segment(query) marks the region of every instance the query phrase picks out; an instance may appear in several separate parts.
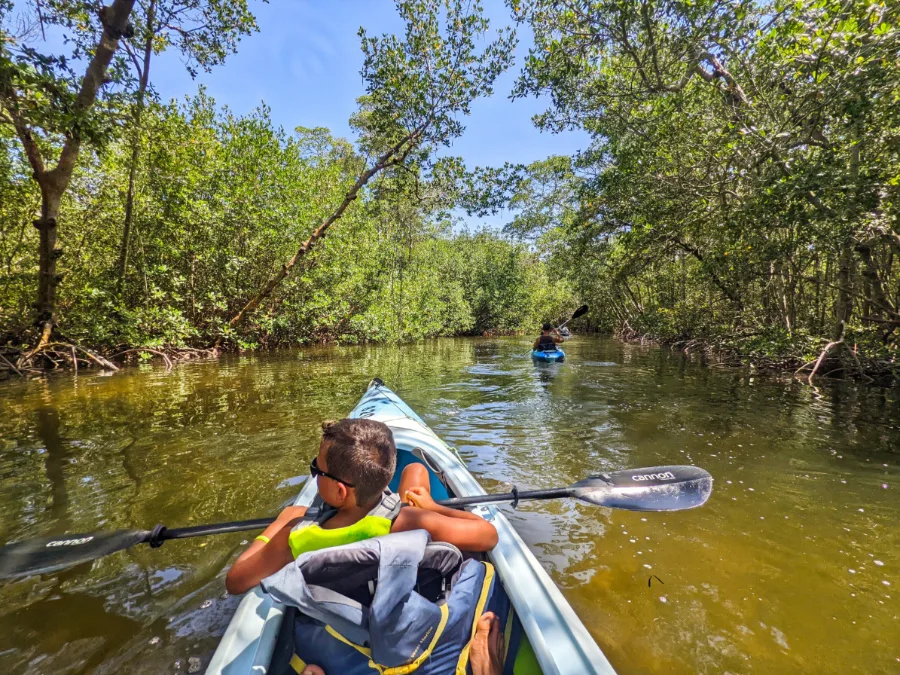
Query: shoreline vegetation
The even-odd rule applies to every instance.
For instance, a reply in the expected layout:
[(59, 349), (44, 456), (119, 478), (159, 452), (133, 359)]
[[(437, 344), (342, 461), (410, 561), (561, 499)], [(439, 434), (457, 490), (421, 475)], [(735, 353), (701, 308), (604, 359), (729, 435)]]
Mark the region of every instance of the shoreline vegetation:
[[(832, 345), (825, 345), (814, 359), (797, 351), (774, 353), (753, 349), (751, 339), (760, 335), (722, 336), (714, 338), (657, 337), (648, 332), (642, 333), (635, 330), (627, 323), (612, 333), (580, 330), (581, 335), (607, 335), (624, 343), (663, 348), (690, 358), (697, 357), (713, 361), (716, 367), (736, 369), (749, 368), (758, 373), (776, 376), (788, 374), (811, 385), (815, 379), (853, 379), (878, 386), (893, 386), (900, 380), (900, 369), (895, 362), (872, 359), (849, 348), (844, 356)], [(50, 343), (36, 354), (7, 347), (0, 348), (0, 381), (61, 373), (77, 374), (79, 370), (103, 370), (116, 372), (126, 367), (149, 363), (159, 364), (168, 371), (184, 362), (218, 358), (221, 354), (240, 352), (260, 353), (311, 346), (336, 346), (347, 343), (326, 339), (313, 343), (246, 348), (230, 347), (193, 348), (187, 346), (127, 347), (96, 347), (89, 349), (73, 343)], [(479, 334), (446, 335), (441, 337), (498, 338), (530, 336), (528, 330), (501, 330), (486, 330)], [(349, 344), (382, 344), (377, 341), (354, 342)]]
[[(283, 129), (264, 103), (242, 115), (218, 104), (203, 88), (179, 100), (162, 101), (153, 87), (151, 65), (163, 50), (176, 51), (190, 74), (223, 67), (242, 41), (257, 32), (253, 0), (111, 0), (109, 6), (0, 0), (0, 371), (15, 376), (67, 367), (115, 369), (125, 362), (157, 359), (166, 366), (227, 351), (324, 343), (406, 343), (440, 336), (529, 333), (587, 303), (592, 315), (572, 327), (721, 356), (728, 363), (751, 363), (755, 369), (789, 371), (811, 383), (827, 375), (895, 385), (900, 379), (900, 68), (900, 6), (834, 1), (576, 3), (579, 12), (552, 0), (511, 1), (508, 25), (491, 26), (479, 2), (464, 0), (395, 0), (405, 32), (375, 36), (360, 28), (361, 91), (349, 141), (323, 127)], [(511, 93), (512, 99), (540, 96), (549, 107), (533, 119), (540, 132), (580, 130), (590, 139), (581, 152), (522, 164), (472, 168), (448, 153), (476, 102)], [(512, 67), (518, 31), (534, 37), (510, 92), (495, 91), (495, 82)], [(503, 230), (467, 230), (459, 212), (507, 217)]]
[(900, 365), (894, 360), (879, 360), (859, 353), (856, 345), (849, 346), (845, 343), (826, 342), (813, 353), (801, 351), (804, 345), (797, 344), (794, 349), (774, 351), (759, 348), (760, 341), (767, 342), (772, 339), (759, 332), (717, 336), (710, 338), (686, 338), (682, 336), (654, 337), (650, 332), (642, 333), (633, 329), (627, 323), (612, 334), (614, 338), (630, 344), (652, 344), (691, 356), (698, 355), (714, 358), (720, 366), (738, 368), (749, 367), (758, 372), (776, 375), (789, 374), (812, 385), (815, 378), (824, 379), (830, 378), (851, 379), (881, 386), (892, 386), (900, 382)]

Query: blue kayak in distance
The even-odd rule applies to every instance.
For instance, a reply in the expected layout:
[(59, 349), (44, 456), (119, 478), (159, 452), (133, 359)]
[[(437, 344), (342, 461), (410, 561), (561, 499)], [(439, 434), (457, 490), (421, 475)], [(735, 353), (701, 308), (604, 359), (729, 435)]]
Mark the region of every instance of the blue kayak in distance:
[(565, 360), (565, 352), (561, 349), (557, 349), (553, 351), (532, 350), (531, 356), (535, 361), (558, 362)]

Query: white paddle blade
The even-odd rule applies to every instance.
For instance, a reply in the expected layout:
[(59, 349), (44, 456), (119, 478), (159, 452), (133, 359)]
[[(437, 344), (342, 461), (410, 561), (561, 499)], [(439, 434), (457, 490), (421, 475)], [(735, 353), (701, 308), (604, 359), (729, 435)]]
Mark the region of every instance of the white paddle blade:
[(713, 478), (706, 470), (692, 466), (663, 466), (640, 469), (632, 469), (606, 473), (584, 479), (573, 486), (571, 495), (580, 500), (596, 505), (635, 511), (676, 511), (698, 507), (705, 503), (711, 494)]

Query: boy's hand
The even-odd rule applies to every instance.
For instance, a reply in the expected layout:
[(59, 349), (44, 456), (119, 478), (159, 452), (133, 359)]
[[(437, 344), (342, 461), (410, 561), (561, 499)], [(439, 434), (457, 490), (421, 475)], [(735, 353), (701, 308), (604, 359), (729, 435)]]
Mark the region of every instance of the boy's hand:
[(404, 496), (405, 501), (415, 507), (433, 511), (436, 510), (437, 505), (432, 498), (429, 492), (423, 487), (417, 486), (409, 489)]
[(285, 523), (299, 519), (305, 516), (307, 509), (305, 506), (291, 506), (286, 508), (279, 514), (278, 519), (281, 522)]

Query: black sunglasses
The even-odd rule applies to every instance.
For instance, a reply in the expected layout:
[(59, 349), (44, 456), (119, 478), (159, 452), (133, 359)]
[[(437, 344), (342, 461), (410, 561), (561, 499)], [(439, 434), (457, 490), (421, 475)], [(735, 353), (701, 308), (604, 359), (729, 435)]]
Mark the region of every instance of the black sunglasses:
[(327, 472), (320, 469), (317, 465), (317, 458), (313, 458), (310, 464), (310, 469), (311, 475), (315, 478), (319, 476), (323, 476), (341, 483), (347, 487), (354, 488), (354, 485), (339, 478)]

